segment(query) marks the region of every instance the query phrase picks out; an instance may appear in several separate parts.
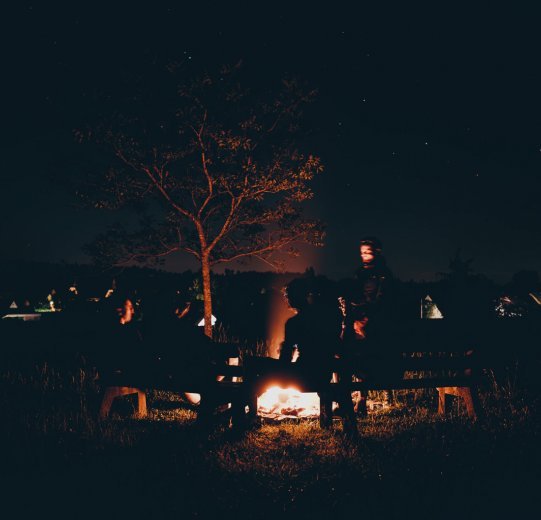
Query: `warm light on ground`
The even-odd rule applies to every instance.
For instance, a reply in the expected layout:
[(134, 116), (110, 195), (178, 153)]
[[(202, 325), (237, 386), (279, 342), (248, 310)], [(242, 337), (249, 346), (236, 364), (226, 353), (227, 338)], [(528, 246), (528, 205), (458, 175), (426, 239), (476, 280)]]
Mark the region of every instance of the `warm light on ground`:
[(277, 386), (270, 388), (258, 398), (258, 414), (264, 417), (278, 419), (282, 419), (294, 417), (315, 417), (319, 416), (319, 398), (317, 393), (301, 393), (298, 389), (292, 388), (281, 388)]

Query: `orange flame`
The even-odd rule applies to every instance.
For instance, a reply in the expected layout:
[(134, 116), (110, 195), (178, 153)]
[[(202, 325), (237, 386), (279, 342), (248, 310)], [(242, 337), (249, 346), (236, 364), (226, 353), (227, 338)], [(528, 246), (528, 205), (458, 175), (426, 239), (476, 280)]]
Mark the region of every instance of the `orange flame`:
[(273, 386), (266, 390), (258, 399), (258, 414), (262, 416), (277, 419), (281, 419), (293, 417), (315, 417), (319, 416), (320, 410), (319, 396), (315, 393), (302, 393), (298, 389), (291, 387), (285, 389), (278, 386)]

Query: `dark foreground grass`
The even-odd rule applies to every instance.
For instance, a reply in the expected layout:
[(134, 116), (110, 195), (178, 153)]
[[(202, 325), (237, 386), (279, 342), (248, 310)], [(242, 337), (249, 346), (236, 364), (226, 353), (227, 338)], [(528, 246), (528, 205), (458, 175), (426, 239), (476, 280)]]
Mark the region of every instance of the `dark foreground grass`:
[(402, 393), (399, 398), (403, 405), (387, 413), (378, 413), (360, 421), (361, 439), (351, 442), (343, 437), (338, 423), (334, 433), (320, 430), (315, 421), (286, 422), (266, 425), (237, 438), (222, 420), (211, 431), (201, 429), (194, 423), (195, 415), (173, 393), (155, 392), (149, 397), (150, 414), (147, 419), (129, 419), (132, 405), (128, 398), (117, 406), (113, 419), (101, 423), (95, 418), (100, 396), (90, 370), (42, 365), (5, 369), (1, 380), (3, 498), (0, 507), (10, 518), (48, 517), (57, 518), (329, 518), (487, 518), (530, 517), (537, 509), (540, 478), (540, 443), (536, 398), (509, 384), (488, 384), (482, 395), (487, 415), (482, 421), (471, 423), (457, 404), (445, 421), (433, 414), (434, 396), (428, 393)]

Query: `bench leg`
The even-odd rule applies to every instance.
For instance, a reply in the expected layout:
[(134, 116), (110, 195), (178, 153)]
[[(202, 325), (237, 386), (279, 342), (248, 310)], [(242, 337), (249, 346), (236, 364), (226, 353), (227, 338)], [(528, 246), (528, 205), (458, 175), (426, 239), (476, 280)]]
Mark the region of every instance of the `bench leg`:
[(231, 404), (231, 416), (232, 428), (239, 431), (246, 429), (246, 415), (245, 410), (246, 404), (243, 399), (233, 398)]
[(137, 390), (138, 412), (138, 416), (141, 417), (146, 417), (147, 415), (146, 393), (146, 392), (139, 390)]
[(340, 413), (342, 417), (343, 430), (348, 436), (355, 437), (358, 435), (357, 422), (353, 403), (351, 390), (345, 385), (339, 385), (333, 393), (334, 400), (338, 402)]
[(471, 419), (476, 420), (480, 409), (476, 392), (469, 387), (443, 387), (438, 389), (439, 395), (438, 412), (441, 416), (446, 414), (447, 395), (450, 395), (462, 398), (465, 404), (468, 415)]
[(359, 391), (358, 390), (359, 395), (359, 399), (356, 403), (354, 407), (354, 411), (360, 416), (363, 417), (367, 417), (368, 415), (367, 402), (367, 392)]
[(326, 393), (319, 393), (320, 407), (320, 412), (319, 423), (320, 427), (325, 429), (332, 428), (333, 422), (333, 414), (332, 405), (333, 403), (332, 398), (329, 394), (325, 392)]
[(438, 392), (439, 396), (438, 401), (438, 414), (441, 415), (445, 416), (446, 414), (447, 397), (446, 388), (438, 388)]
[[(242, 390), (242, 396), (237, 405), (237, 411), (235, 415), (236, 416), (237, 424), (240, 428), (245, 430), (259, 427), (261, 423), (258, 414), (258, 397), (262, 394), (262, 389), (257, 385), (246, 383), (246, 387)], [(248, 411), (246, 414), (246, 407), (248, 407)], [(232, 421), (236, 421), (234, 417)]]
[(99, 414), (101, 419), (107, 418), (110, 412), (114, 399), (124, 395), (137, 394), (138, 408), (138, 416), (143, 417), (147, 415), (146, 398), (146, 394), (144, 391), (131, 387), (107, 387), (104, 394), (100, 408)]
[[(232, 429), (239, 433), (243, 433), (247, 430), (257, 425), (257, 408), (252, 415), (251, 410), (254, 405), (251, 402), (251, 394), (242, 389), (239, 393), (232, 401)], [(257, 405), (257, 396), (255, 399)]]
[(99, 415), (102, 420), (108, 417), (112, 404), (114, 399), (119, 395), (117, 391), (119, 387), (107, 387), (104, 394), (99, 411)]
[(244, 392), (245, 398), (245, 402), (248, 407), (248, 413), (246, 418), (249, 426), (257, 425), (258, 421), (258, 417), (257, 413), (258, 409), (258, 398), (263, 392), (264, 386), (256, 384), (249, 382), (244, 383), (246, 386)]
[(465, 403), (467, 411), (469, 416), (472, 420), (476, 420), (478, 417), (479, 405), (476, 392), (469, 387), (463, 387), (459, 388), (459, 392)]
[(213, 407), (210, 396), (208, 393), (204, 395), (202, 393), (197, 411), (196, 422), (200, 425), (207, 425), (207, 426), (211, 423), (213, 412)]
[(252, 419), (254, 419), (257, 417), (258, 403), (258, 397), (257, 393), (251, 393), (248, 399), (249, 414)]

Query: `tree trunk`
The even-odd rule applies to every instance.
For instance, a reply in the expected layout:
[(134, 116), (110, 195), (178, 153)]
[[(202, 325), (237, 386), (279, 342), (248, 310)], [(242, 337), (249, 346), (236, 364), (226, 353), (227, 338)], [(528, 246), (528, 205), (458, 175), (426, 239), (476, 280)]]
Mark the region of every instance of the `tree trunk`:
[(204, 332), (208, 337), (212, 338), (212, 305), (211, 282), (210, 265), (208, 256), (202, 256), (201, 261), (203, 286), (204, 306)]

